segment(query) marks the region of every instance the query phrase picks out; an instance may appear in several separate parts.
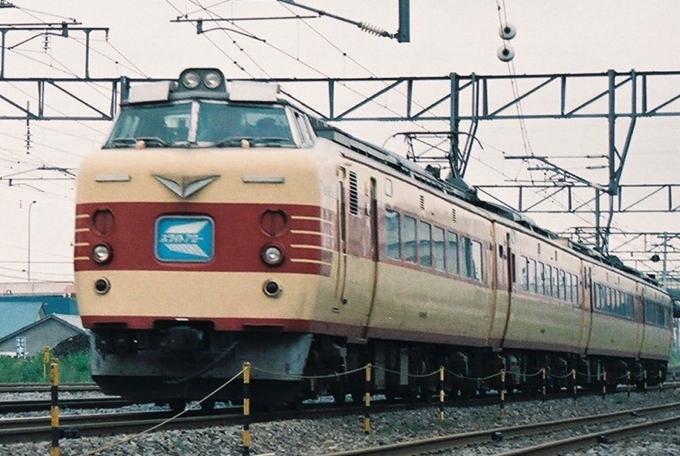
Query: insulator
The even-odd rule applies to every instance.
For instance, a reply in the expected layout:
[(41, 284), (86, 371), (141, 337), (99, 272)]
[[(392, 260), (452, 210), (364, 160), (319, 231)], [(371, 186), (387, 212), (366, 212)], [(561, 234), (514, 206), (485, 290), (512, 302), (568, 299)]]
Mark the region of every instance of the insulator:
[(515, 54), (514, 48), (510, 44), (505, 43), (498, 48), (497, 55), (500, 60), (504, 62), (509, 62), (514, 58)]
[(385, 30), (375, 25), (362, 22), (358, 24), (360, 29), (369, 33), (372, 34), (379, 36), (390, 36), (390, 34)]
[(507, 24), (502, 24), (499, 30), (499, 36), (504, 40), (509, 40), (513, 39), (516, 35), (517, 31), (516, 27), (513, 24), (509, 23), (505, 23)]

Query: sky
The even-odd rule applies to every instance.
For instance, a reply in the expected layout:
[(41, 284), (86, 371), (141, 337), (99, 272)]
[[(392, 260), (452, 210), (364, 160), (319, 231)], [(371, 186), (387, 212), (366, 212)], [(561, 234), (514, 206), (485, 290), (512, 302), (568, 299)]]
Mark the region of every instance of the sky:
[[(674, 0), (635, 1), (631, 0), (503, 0), (411, 0), (410, 43), (403, 43), (366, 33), (350, 23), (328, 17), (288, 20), (211, 22), (207, 19), (294, 16), (314, 16), (308, 11), (272, 0), (195, 1), (191, 0), (121, 0), (116, 2), (73, 0), (15, 0), (12, 8), (0, 8), (0, 26), (69, 22), (81, 27), (108, 28), (108, 34), (94, 30), (90, 36), (90, 73), (91, 77), (174, 78), (187, 67), (218, 67), (231, 78), (289, 78), (445, 76), (451, 73), (484, 75), (582, 73), (680, 70), (680, 54), (676, 49), (679, 36), (680, 10)], [(111, 127), (111, 122), (56, 121), (30, 122), (30, 146), (26, 147), (27, 122), (0, 120), (0, 282), (43, 281), (72, 280), (74, 189), (78, 163), (89, 152), (101, 146)], [(526, 162), (505, 158), (533, 153), (553, 157), (562, 166), (597, 183), (607, 181), (602, 170), (588, 169), (598, 162), (583, 156), (607, 154), (606, 122), (594, 121), (538, 121), (525, 123), (523, 135), (518, 121), (500, 121), (481, 124), (466, 177), (470, 184), (508, 184), (523, 180), (541, 181), (542, 175), (528, 169)], [(67, 37), (39, 35), (14, 29), (6, 34), (5, 77), (84, 77), (84, 34), (73, 31)], [(639, 120), (621, 183), (679, 183), (680, 155), (680, 118), (668, 117)], [(395, 34), (398, 27), (398, 0), (306, 0), (298, 2), (355, 22), (368, 23)], [(404, 145), (392, 134), (419, 128), (439, 131), (448, 125), (350, 122), (337, 125), (363, 139), (404, 153)], [(675, 233), (679, 225), (676, 215), (643, 216), (635, 214), (615, 216), (614, 229), (633, 231), (667, 230)], [(591, 216), (529, 214), (537, 222), (554, 232), (595, 223)], [(511, 42), (516, 54), (511, 64), (501, 62), (495, 53), (503, 43), (497, 30), (507, 20), (518, 32)], [(680, 93), (680, 81), (670, 79), (657, 89), (664, 94)], [(88, 96), (105, 99), (106, 89), (90, 86)], [(62, 110), (69, 101), (56, 98), (46, 109)], [(203, 18), (205, 34), (196, 34), (196, 24), (185, 20)], [(426, 106), (431, 95), (419, 92), (416, 102)], [(638, 246), (641, 251), (659, 250), (649, 243)], [(621, 120), (616, 126), (623, 135), (628, 125)], [(26, 93), (26, 103), (37, 104), (31, 93)], [(11, 109), (0, 102), (0, 115)], [(387, 103), (403, 104), (403, 100), (391, 99)]]

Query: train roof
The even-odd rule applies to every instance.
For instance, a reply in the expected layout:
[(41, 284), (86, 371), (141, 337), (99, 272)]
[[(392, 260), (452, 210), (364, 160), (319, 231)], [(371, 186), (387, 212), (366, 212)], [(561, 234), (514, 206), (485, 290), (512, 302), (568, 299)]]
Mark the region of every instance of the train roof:
[(475, 189), (466, 184), (462, 179), (449, 176), (443, 179), (403, 157), (378, 146), (359, 139), (317, 118), (310, 116), (311, 122), (319, 136), (334, 142), (379, 162), (411, 178), (446, 194), (454, 196), (477, 207), (511, 221), (548, 240), (555, 241), (567, 241), (562, 243), (572, 250), (603, 264), (610, 266), (627, 273), (658, 287), (659, 283), (655, 278), (624, 264), (618, 257), (611, 255), (604, 255), (585, 245), (560, 237), (555, 233), (536, 224), (532, 219), (509, 207), (493, 202), (480, 199)]

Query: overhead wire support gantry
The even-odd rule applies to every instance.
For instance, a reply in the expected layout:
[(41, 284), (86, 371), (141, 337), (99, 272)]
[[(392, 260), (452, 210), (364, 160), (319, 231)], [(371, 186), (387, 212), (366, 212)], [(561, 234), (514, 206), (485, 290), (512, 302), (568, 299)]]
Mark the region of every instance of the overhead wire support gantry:
[[(85, 36), (85, 53), (84, 80), (90, 77), (89, 69), (90, 37), (91, 33), (99, 31), (103, 31), (108, 39), (109, 28), (101, 27), (81, 27), (79, 22), (73, 20), (72, 22), (29, 24), (0, 24), (0, 79), (5, 79), (6, 50), (10, 50), (15, 49), (31, 40), (45, 36), (59, 36), (67, 38), (71, 32), (83, 32)], [(10, 46), (7, 43), (7, 35), (11, 32), (34, 32), (33, 36), (18, 42)]]
[[(606, 157), (607, 182), (595, 183), (571, 173), (562, 173), (563, 181), (550, 183), (556, 194), (576, 184), (589, 186), (596, 191), (596, 206), (605, 206), (596, 211), (596, 226), (600, 227), (596, 248), (606, 253), (611, 219), (615, 208), (621, 204), (621, 176), (629, 151), (637, 120), (641, 118), (680, 117), (680, 71), (620, 72), (610, 70), (602, 73), (514, 75), (461, 75), (454, 73), (439, 76), (347, 78), (271, 78), (255, 80), (281, 83), (286, 94), (323, 119), (332, 122), (357, 122), (380, 121), (409, 123), (406, 132), (412, 132), (414, 123), (443, 122), (450, 126), (443, 136), (448, 143), (448, 154), (433, 150), (455, 176), (463, 177), (477, 138), (479, 125), (484, 121), (515, 120), (538, 120), (603, 119), (607, 126), (607, 150), (601, 154)], [(36, 120), (112, 120), (115, 116), (119, 97), (125, 98), (130, 84), (164, 79), (106, 78), (7, 78), (3, 76), (0, 81), (0, 119), (24, 120), (27, 115)], [(81, 105), (78, 114), (66, 112), (49, 115), (42, 110), (49, 87), (55, 87)], [(111, 87), (111, 97), (106, 106), (79, 98), (75, 88), (67, 89), (67, 85), (93, 81)], [(27, 83), (37, 88), (38, 111), (29, 111), (24, 105), (25, 93), (12, 98), (12, 90), (2, 90), (5, 83), (16, 85)], [(545, 167), (549, 162), (557, 173), (560, 168), (540, 156), (525, 155), (523, 159)], [(510, 82), (521, 82), (523, 88), (516, 95), (507, 96)], [(624, 136), (617, 136), (617, 121), (628, 120)], [(309, 98), (308, 93), (325, 93), (326, 97)], [(429, 160), (428, 154), (413, 154), (423, 161)], [(391, 100), (389, 109), (384, 109), (387, 97)], [(605, 223), (600, 220), (606, 210)], [(521, 112), (515, 108), (522, 102)], [(600, 203), (601, 197), (609, 200)]]
[[(255, 17), (195, 19), (184, 17), (180, 17), (170, 22), (187, 22), (196, 23), (196, 28), (197, 34), (200, 34), (215, 30), (226, 30), (222, 27), (218, 27), (207, 29), (204, 28), (204, 22), (221, 22), (234, 23), (240, 21), (273, 20), (304, 19), (314, 19), (323, 17), (327, 17), (356, 26), (361, 30), (378, 36), (394, 39), (401, 43), (406, 43), (410, 41), (410, 0), (399, 0), (399, 30), (395, 33), (391, 33), (375, 25), (347, 18), (322, 10), (315, 8), (290, 0), (276, 0), (279, 2), (286, 5), (310, 11), (317, 14), (312, 16), (302, 16), (298, 15), (286, 16), (271, 16)], [(229, 29), (231, 31), (262, 41), (264, 40), (241, 31)]]

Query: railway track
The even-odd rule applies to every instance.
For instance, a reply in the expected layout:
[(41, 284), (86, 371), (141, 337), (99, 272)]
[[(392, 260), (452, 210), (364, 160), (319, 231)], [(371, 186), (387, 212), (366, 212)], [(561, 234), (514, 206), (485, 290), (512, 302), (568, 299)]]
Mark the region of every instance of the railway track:
[[(60, 421), (62, 433), (67, 437), (83, 437), (135, 433), (148, 430), (163, 423), (162, 430), (203, 428), (213, 426), (241, 425), (243, 419), (241, 406), (211, 411), (188, 411), (178, 418), (170, 420), (177, 412), (170, 411), (95, 413), (73, 415), (62, 414)], [(49, 440), (51, 431), (48, 400), (34, 401), (17, 401), (13, 403), (0, 403), (0, 412), (38, 410), (46, 411), (44, 417), (0, 418), (0, 444), (20, 442), (37, 442)], [(269, 411), (255, 411), (251, 417), (251, 422), (264, 422), (352, 415), (361, 416), (366, 412), (363, 404), (344, 404), (339, 408), (335, 402), (319, 404), (306, 404), (301, 410)], [(435, 445), (447, 445), (451, 443), (458, 446), (488, 441), (501, 435), (505, 438), (526, 430), (529, 426), (520, 426), (515, 429), (483, 431), (472, 435), (454, 437), (449, 441), (445, 439)], [(127, 401), (113, 397), (60, 399), (60, 408), (115, 408), (131, 404)], [(435, 403), (391, 403), (374, 401), (371, 408), (371, 414), (375, 414), (421, 408), (436, 408)], [(490, 395), (472, 400), (459, 400), (445, 403), (446, 407), (462, 407), (498, 405), (498, 397)], [(508, 402), (538, 401), (540, 396), (508, 395)], [(390, 448), (388, 452), (346, 453), (351, 454), (417, 454), (408, 452), (400, 453), (398, 448)], [(621, 412), (615, 415), (623, 416), (632, 412)], [(544, 428), (550, 430), (550, 424), (543, 424)], [(679, 403), (666, 407), (680, 407)], [(567, 397), (563, 392), (557, 398)], [(404, 451), (411, 451), (407, 445)], [(647, 413), (642, 409), (637, 413)]]
[[(51, 387), (49, 383), (0, 383), (0, 393), (24, 393), (49, 392)], [(94, 383), (65, 383), (59, 385), (59, 391), (68, 392), (101, 392), (100, 388)]]
[[(200, 428), (219, 425), (224, 426), (243, 424), (242, 407), (229, 407), (212, 411), (187, 411), (179, 417), (172, 419), (178, 413), (170, 411), (160, 411), (125, 413), (121, 412), (71, 415), (65, 415), (60, 418), (60, 428), (65, 437), (84, 437), (143, 432), (163, 423), (163, 430)], [(50, 417), (0, 418), (0, 444), (20, 442), (36, 442), (49, 440), (51, 431)], [(287, 410), (253, 414), (250, 418), (250, 422), (261, 422), (300, 419), (317, 419), (321, 416), (361, 415), (364, 411), (363, 406), (336, 407), (334, 403), (312, 405), (301, 410)], [(385, 404), (376, 408), (376, 413), (388, 410), (394, 411), (414, 407), (401, 404)]]
[(680, 402), (662, 405), (554, 421), (507, 427), (502, 427), (419, 440), (391, 445), (339, 452), (329, 453), (323, 456), (407, 456), (437, 454), (442, 454), (462, 447), (476, 445), (494, 445), (498, 442), (519, 438), (546, 436), (547, 442), (539, 445), (532, 445), (499, 453), (495, 456), (534, 456), (543, 455), (548, 456), (615, 439), (632, 436), (644, 432), (680, 423), (680, 416), (664, 417), (626, 425), (568, 438), (551, 440), (550, 435), (557, 432), (567, 433), (582, 432), (584, 427), (636, 420), (656, 414), (676, 412), (680, 409)]
[[(60, 409), (84, 409), (107, 408), (118, 408), (132, 404), (130, 402), (118, 397), (94, 397), (92, 398), (82, 398), (60, 399), (59, 402)], [(51, 406), (51, 401), (46, 399), (36, 399), (33, 400), (0, 401), (0, 414), (17, 413), (40, 411), (49, 411)]]

